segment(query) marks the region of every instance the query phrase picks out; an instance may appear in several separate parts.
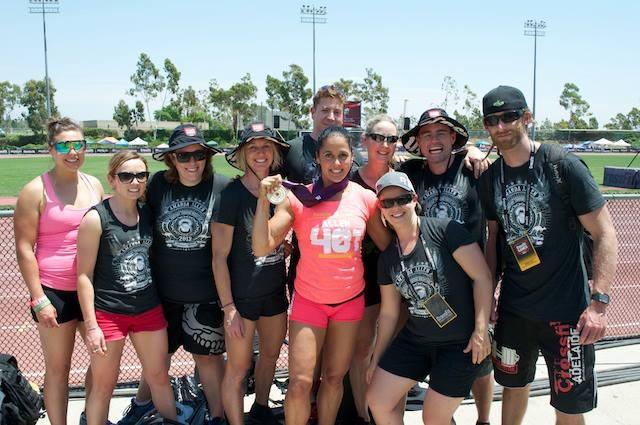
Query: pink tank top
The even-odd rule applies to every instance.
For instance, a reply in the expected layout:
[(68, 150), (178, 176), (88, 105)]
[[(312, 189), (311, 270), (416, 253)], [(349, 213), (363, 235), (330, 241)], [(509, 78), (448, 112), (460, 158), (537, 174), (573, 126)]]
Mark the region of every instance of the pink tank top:
[(376, 209), (376, 197), (372, 192), (350, 182), (339, 201), (324, 201), (310, 208), (303, 206), (292, 193), (288, 194), (294, 215), (293, 229), (298, 240), (301, 255), (296, 271), (295, 290), (303, 297), (320, 304), (334, 304), (349, 300), (364, 290), (365, 282), (363, 277), (364, 269), (361, 257), (361, 244), (366, 232), (366, 222)]
[[(39, 269), (41, 284), (52, 289), (67, 291), (76, 291), (77, 285), (76, 258), (78, 229), (83, 216), (92, 207), (82, 208), (77, 208), (61, 203), (56, 194), (47, 171), (42, 176), (46, 203), (43, 211), (39, 219), (39, 223), (35, 253)], [(94, 205), (99, 202), (93, 187), (86, 176), (80, 172), (80, 179), (91, 189)]]

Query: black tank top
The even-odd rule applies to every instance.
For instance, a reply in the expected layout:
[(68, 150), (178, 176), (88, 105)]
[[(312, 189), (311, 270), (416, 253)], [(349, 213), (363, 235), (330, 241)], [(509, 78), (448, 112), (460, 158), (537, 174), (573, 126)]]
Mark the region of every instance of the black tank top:
[(157, 306), (160, 302), (152, 277), (150, 268), (149, 253), (152, 242), (152, 226), (151, 219), (147, 206), (138, 206), (139, 220), (137, 226), (128, 226), (120, 222), (112, 211), (108, 199), (92, 208), (97, 211), (100, 217), (102, 232), (94, 271), (93, 282), (95, 297), (95, 305), (97, 309), (113, 313), (132, 315), (139, 314)]

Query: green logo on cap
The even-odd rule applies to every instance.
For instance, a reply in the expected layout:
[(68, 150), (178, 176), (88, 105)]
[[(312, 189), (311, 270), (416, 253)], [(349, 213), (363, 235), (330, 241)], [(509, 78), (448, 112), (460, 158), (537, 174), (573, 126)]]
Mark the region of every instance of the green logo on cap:
[(500, 107), (504, 105), (505, 103), (504, 101), (500, 99), (493, 103), (494, 108), (495, 107)]

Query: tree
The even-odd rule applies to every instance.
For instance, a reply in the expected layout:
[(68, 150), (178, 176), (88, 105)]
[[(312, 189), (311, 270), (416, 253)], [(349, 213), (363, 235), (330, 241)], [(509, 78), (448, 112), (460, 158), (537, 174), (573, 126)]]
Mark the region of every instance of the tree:
[(605, 128), (610, 129), (633, 130), (640, 129), (640, 109), (636, 107), (633, 107), (628, 114), (618, 113), (615, 117), (611, 118), (609, 123), (605, 124)]
[(272, 110), (278, 109), (287, 112), (290, 120), (294, 123), (297, 128), (306, 128), (310, 125), (307, 119), (309, 112), (309, 107), (307, 103), (312, 96), (312, 90), (306, 87), (309, 81), (301, 67), (295, 64), (291, 64), (288, 71), (282, 71), (283, 80), (267, 75), (266, 81), (267, 103)]
[(456, 81), (452, 77), (447, 75), (443, 79), (443, 81), (441, 85), (441, 89), (444, 93), (444, 98), (441, 107), (446, 110), (450, 106), (453, 108), (455, 108), (459, 101), (459, 94)]
[(376, 114), (387, 112), (389, 99), (388, 88), (383, 86), (381, 75), (374, 72), (372, 68), (366, 68), (366, 74), (367, 74), (362, 83), (356, 83), (355, 86), (354, 94), (362, 99), (365, 117)]
[[(26, 113), (21, 114), (26, 120), (29, 127), (34, 133), (39, 135), (43, 134), (44, 129), (49, 118), (46, 106), (46, 85), (44, 80), (30, 80), (25, 83), (20, 100), (20, 103), (27, 109)], [(54, 102), (54, 96), (56, 91), (50, 80), (49, 84), (51, 115), (54, 117), (59, 115)]]
[(9, 123), (11, 119), (11, 113), (18, 104), (19, 104), (21, 96), (21, 90), (19, 86), (8, 81), (0, 82), (0, 124), (3, 120)]
[(238, 127), (242, 116), (251, 116), (256, 106), (252, 101), (256, 97), (257, 87), (252, 83), (250, 74), (248, 73), (241, 78), (240, 82), (236, 83), (226, 90), (218, 86), (217, 80), (211, 80), (209, 88), (208, 101), (212, 108), (218, 112), (219, 116), (231, 117), (231, 121), (234, 137), (237, 135)]
[(114, 107), (114, 111), (113, 118), (117, 123), (120, 128), (125, 128), (127, 131), (130, 130), (132, 124), (131, 117), (131, 111), (128, 106), (124, 100), (120, 99), (119, 103)]
[(483, 116), (480, 110), (480, 105), (476, 93), (472, 91), (468, 85), (465, 85), (463, 89), (464, 102), (462, 111), (455, 110), (453, 114), (454, 117), (469, 130), (474, 129), (474, 130), (483, 129)]
[[(147, 115), (151, 121), (152, 117), (149, 106), (149, 102), (157, 97), (160, 92), (164, 89), (165, 85), (164, 79), (157, 67), (153, 63), (147, 54), (141, 53), (137, 64), (135, 73), (131, 75), (130, 79), (134, 86), (127, 92), (132, 96), (140, 95), (146, 105)], [(154, 137), (155, 139), (155, 130)]]
[[(164, 68), (166, 82), (162, 105), (162, 108), (164, 108), (167, 99), (167, 95), (170, 94), (173, 96), (179, 96), (179, 82), (181, 75), (176, 66), (172, 63), (170, 59), (166, 58), (164, 62)], [(169, 99), (175, 102), (179, 100), (173, 98)]]
[(136, 125), (140, 123), (145, 122), (144, 106), (142, 102), (140, 101), (136, 101), (135, 108), (130, 111), (131, 117), (131, 121)]
[(583, 99), (577, 86), (572, 83), (566, 83), (558, 101), (562, 107), (569, 112), (569, 119), (567, 123), (569, 129), (584, 128), (597, 128), (598, 123), (589, 111), (590, 107), (589, 103)]
[(332, 84), (342, 92), (347, 99), (349, 99), (356, 96), (357, 88), (355, 82), (352, 80), (346, 80), (341, 78)]

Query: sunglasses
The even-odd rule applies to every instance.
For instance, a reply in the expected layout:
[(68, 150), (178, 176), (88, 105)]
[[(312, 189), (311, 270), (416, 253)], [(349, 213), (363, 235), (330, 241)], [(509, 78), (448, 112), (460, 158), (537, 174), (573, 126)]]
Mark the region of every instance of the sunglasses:
[(406, 205), (413, 201), (414, 195), (412, 194), (406, 194), (408, 195), (403, 195), (395, 198), (379, 199), (381, 207), (386, 209), (391, 208), (395, 205), (402, 206)]
[(86, 147), (86, 140), (74, 140), (72, 141), (58, 141), (51, 144), (54, 146), (56, 152), (60, 154), (65, 154), (69, 153), (72, 147), (76, 152), (83, 151)]
[(390, 144), (396, 143), (400, 137), (396, 136), (385, 136), (380, 134), (372, 133), (365, 135), (370, 138), (376, 142), (381, 144), (385, 142), (385, 141)]
[(134, 178), (140, 183), (146, 182), (150, 174), (147, 170), (144, 172), (133, 173), (131, 172), (120, 172), (116, 174), (120, 182), (125, 183), (123, 184), (128, 184), (132, 182)]
[(525, 111), (521, 109), (520, 110), (508, 111), (500, 115), (493, 115), (484, 117), (483, 121), (486, 126), (497, 126), (499, 122), (506, 124), (513, 122), (519, 119), (523, 116)]
[(192, 158), (196, 161), (202, 161), (206, 159), (206, 150), (198, 150), (191, 152), (175, 152), (175, 156), (178, 162), (183, 163), (188, 163)]

